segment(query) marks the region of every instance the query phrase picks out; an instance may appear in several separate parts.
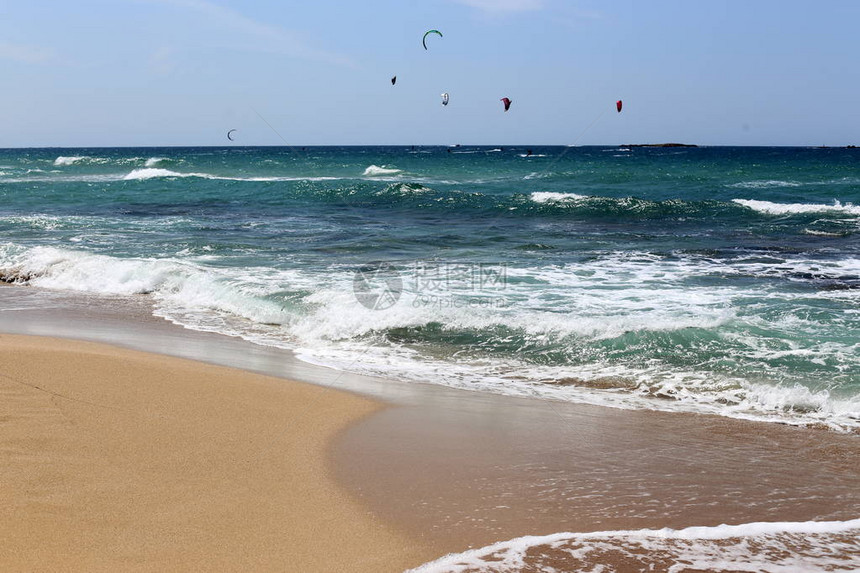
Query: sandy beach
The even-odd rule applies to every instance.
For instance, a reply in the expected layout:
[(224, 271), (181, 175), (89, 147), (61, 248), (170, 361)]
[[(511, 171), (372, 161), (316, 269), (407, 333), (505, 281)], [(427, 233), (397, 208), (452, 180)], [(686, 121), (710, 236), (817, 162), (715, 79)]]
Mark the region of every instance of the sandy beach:
[(326, 444), (344, 427), (381, 408), (375, 401), (342, 392), (201, 363), (70, 340), (2, 335), (0, 339), (0, 505), (4, 508), (0, 524), (0, 571), (399, 571), (435, 556), (377, 520), (333, 482), (326, 465)]

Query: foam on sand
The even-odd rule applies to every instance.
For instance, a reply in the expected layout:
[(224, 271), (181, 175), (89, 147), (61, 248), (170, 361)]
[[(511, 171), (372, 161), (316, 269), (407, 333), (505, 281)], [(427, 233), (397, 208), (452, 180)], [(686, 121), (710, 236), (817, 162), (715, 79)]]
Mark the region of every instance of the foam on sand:
[(457, 554), (451, 554), (411, 570), (406, 573), (501, 573), (527, 571), (599, 571), (606, 573), (629, 571), (663, 571), (710, 570), (765, 573), (815, 571), (857, 571), (860, 565), (860, 518), (849, 521), (766, 522), (680, 529), (602, 531), (590, 533), (560, 533), (543, 536), (526, 536)]

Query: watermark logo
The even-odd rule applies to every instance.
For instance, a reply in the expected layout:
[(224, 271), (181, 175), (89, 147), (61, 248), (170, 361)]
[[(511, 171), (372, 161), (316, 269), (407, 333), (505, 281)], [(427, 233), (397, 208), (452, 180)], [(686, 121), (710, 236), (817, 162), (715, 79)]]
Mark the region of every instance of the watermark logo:
[(401, 270), (389, 263), (381, 262), (366, 265), (356, 271), (353, 283), (354, 294), (359, 303), (371, 310), (384, 310), (392, 307), (399, 301), (404, 290), (412, 295), (411, 305), (415, 307), (453, 308), (472, 307), (505, 307), (508, 302), (499, 295), (507, 286), (507, 266), (503, 263), (470, 263), (427, 261), (419, 261)]
[(386, 262), (378, 262), (363, 266), (356, 271), (353, 281), (353, 291), (357, 301), (365, 307), (372, 310), (384, 310), (392, 307), (397, 303), (403, 290), (403, 284), (400, 272), (396, 267)]

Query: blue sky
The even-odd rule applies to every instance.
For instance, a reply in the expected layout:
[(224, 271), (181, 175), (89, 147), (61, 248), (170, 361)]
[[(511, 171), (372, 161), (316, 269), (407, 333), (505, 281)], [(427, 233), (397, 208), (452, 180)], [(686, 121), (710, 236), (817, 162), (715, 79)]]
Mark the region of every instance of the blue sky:
[[(860, 66), (857, 62), (860, 1), (731, 0), (716, 1), (441, 0), (360, 2), (265, 0), (110, 0), (13, 2), (0, 3), (1, 147), (60, 146), (223, 145), (227, 129), (236, 128), (237, 145), (472, 144), (613, 144), (675, 141), (711, 145), (860, 145)], [(428, 39), (429, 50), (422, 49), (421, 36), (432, 27), (445, 35)], [(511, 111), (503, 113), (500, 97), (512, 98)], [(440, 93), (450, 93), (450, 106), (441, 107)], [(613, 110), (617, 99), (625, 101), (621, 115)]]

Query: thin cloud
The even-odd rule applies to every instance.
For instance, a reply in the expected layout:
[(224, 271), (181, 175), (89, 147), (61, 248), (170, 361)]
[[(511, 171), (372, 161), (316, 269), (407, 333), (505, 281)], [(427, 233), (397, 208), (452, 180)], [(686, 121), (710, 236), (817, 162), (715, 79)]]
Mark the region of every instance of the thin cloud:
[(0, 59), (10, 60), (21, 63), (32, 64), (46, 63), (55, 57), (53, 50), (37, 46), (5, 43), (0, 43)]
[(206, 0), (150, 0), (151, 2), (193, 11), (206, 17), (209, 21), (235, 33), (244, 35), (255, 40), (256, 44), (245, 44), (244, 48), (262, 51), (280, 53), (293, 57), (342, 65), (353, 66), (353, 62), (347, 57), (315, 48), (298, 33), (260, 22), (231, 9)]
[(458, 3), (462, 4), (490, 13), (509, 13), (540, 10), (543, 6), (543, 0), (452, 0)]

